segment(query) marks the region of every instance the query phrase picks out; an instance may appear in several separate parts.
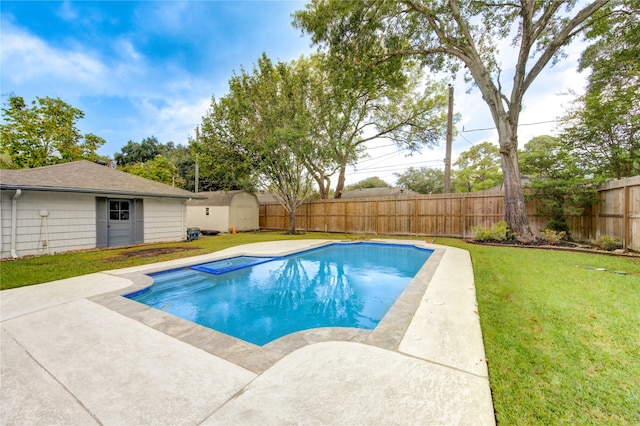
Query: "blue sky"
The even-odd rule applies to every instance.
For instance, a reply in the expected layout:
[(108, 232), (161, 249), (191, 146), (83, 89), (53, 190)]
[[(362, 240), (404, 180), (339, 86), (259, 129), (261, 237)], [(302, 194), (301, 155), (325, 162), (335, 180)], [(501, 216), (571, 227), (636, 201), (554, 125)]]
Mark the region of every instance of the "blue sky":
[(250, 69), (263, 51), (273, 59), (291, 60), (311, 51), (310, 44), (291, 24), (291, 12), (304, 6), (304, 2), (282, 1), (257, 1), (247, 2), (213, 1), (194, 2), (154, 1), (131, 2), (113, 1), (102, 2), (2, 1), (2, 102), (12, 93), (31, 100), (38, 96), (58, 97), (84, 111), (85, 117), (78, 126), (83, 133), (92, 132), (106, 139), (107, 143), (100, 153), (112, 155), (129, 140), (138, 141), (153, 134), (162, 142), (185, 143), (206, 110), (213, 94), (223, 95), (233, 71), (243, 66)]
[[(291, 13), (304, 7), (304, 1), (69, 1), (2, 1), (0, 29), (2, 103), (11, 95), (23, 96), (28, 102), (38, 96), (58, 97), (84, 112), (86, 117), (77, 124), (82, 133), (94, 133), (108, 142), (98, 153), (111, 156), (130, 140), (140, 142), (144, 137), (155, 136), (163, 143), (185, 144), (207, 110), (212, 96), (220, 97), (226, 93), (228, 81), (234, 70), (251, 69), (263, 51), (274, 60), (288, 61), (313, 51), (309, 40), (291, 25)], [(542, 74), (526, 97), (521, 123), (535, 123), (554, 120), (570, 103), (570, 97), (559, 95), (568, 90), (583, 91), (585, 77), (575, 71), (581, 48), (569, 46), (567, 59)], [(444, 145), (408, 158), (384, 141), (370, 143), (370, 157), (349, 172), (347, 183), (353, 183), (370, 176), (378, 176), (392, 184), (396, 181), (394, 174), (410, 167), (443, 167)], [(460, 132), (453, 145), (453, 159), (476, 143), (487, 140), (497, 142), (496, 131), (468, 131), (493, 127), (488, 110), (477, 90), (471, 90), (458, 78), (456, 84), (455, 109), (463, 117), (457, 128)], [(555, 134), (555, 123), (521, 126), (520, 140), (522, 145), (535, 135)]]

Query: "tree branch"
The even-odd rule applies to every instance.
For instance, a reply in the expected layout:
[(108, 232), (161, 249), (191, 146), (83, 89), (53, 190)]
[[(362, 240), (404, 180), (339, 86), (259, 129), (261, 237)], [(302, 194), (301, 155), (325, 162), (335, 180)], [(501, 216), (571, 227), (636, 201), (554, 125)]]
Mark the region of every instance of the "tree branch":
[(565, 26), (551, 41), (541, 56), (531, 69), (524, 79), (523, 88), (525, 92), (527, 89), (561, 47), (567, 42), (574, 31), (578, 27), (594, 13), (609, 2), (609, 0), (597, 0), (588, 5), (583, 9), (573, 18)]

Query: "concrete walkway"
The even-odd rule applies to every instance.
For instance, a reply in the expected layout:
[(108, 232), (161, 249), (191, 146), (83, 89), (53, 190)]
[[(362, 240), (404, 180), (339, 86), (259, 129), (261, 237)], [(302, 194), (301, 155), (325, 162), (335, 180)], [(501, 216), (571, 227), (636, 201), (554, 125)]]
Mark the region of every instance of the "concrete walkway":
[(1, 344), (1, 392), (0, 425), (194, 425), (243, 424), (278, 425), (282, 424), (363, 425), (492, 425), (494, 418), (476, 302), (471, 261), (468, 252), (454, 248), (416, 243), (437, 250), (375, 331), (324, 329), (293, 334), (260, 348), (160, 312), (119, 296), (151, 283), (145, 273), (242, 254), (284, 254), (326, 243), (318, 240), (250, 244), (199, 257), (94, 274), (38, 285), (0, 292)]

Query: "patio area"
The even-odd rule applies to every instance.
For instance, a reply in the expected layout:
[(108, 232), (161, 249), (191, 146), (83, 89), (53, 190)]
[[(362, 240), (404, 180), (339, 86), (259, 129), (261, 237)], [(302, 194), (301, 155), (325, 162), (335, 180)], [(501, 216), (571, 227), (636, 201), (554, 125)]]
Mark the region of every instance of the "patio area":
[(469, 253), (456, 248), (406, 241), (436, 251), (375, 330), (319, 329), (295, 333), (262, 347), (255, 346), (150, 308), (119, 296), (151, 284), (147, 273), (239, 255), (282, 255), (328, 243), (319, 239), (251, 244), (192, 258), (99, 273), (0, 292), (2, 386), (1, 424), (58, 424), (71, 425), (176, 424), (187, 425), (214, 424), (439, 424), (495, 424)]

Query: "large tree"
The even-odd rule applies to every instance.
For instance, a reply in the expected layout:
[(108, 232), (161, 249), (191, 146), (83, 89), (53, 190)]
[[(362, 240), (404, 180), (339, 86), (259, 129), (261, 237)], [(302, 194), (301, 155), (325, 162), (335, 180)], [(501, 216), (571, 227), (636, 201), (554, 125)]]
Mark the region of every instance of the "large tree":
[[(195, 189), (195, 164), (190, 147), (179, 144), (174, 147), (167, 150), (165, 154), (171, 165), (175, 167), (178, 178), (175, 179), (176, 185), (182, 188), (193, 192)], [(184, 184), (178, 185), (178, 184), (181, 180)]]
[[(327, 47), (330, 53), (348, 62), (362, 66), (372, 66), (400, 57), (415, 57), (434, 71), (449, 70), (455, 72), (463, 65), (468, 77), (474, 81), (489, 109), (498, 132), (506, 196), (505, 200), (506, 220), (518, 239), (529, 242), (534, 238), (527, 217), (518, 164), (518, 126), (525, 93), (546, 66), (562, 58), (562, 48), (585, 30), (590, 17), (609, 1), (598, 0), (575, 7), (576, 1), (554, 1), (488, 2), (473, 0), (446, 0), (430, 1), (408, 0), (369, 0), (355, 1), (329, 0), (313, 0), (304, 10), (296, 12), (294, 24), (306, 31), (318, 45)], [(502, 65), (499, 48), (506, 39), (510, 39), (510, 44), (515, 50), (513, 67)], [(512, 70), (511, 77), (507, 83), (507, 72)]]
[[(224, 98), (218, 100), (213, 96), (210, 109), (203, 119), (201, 132), (196, 128), (196, 139), (191, 139), (189, 144), (194, 162), (198, 163), (198, 191), (210, 191), (243, 189), (251, 192), (255, 190), (259, 183), (252, 164), (248, 161), (241, 144), (234, 144), (233, 137), (241, 128), (231, 128), (229, 122), (229, 116), (232, 110), (225, 105), (229, 102)], [(193, 175), (195, 179), (195, 168)]]
[(185, 182), (183, 178), (179, 175), (177, 167), (171, 163), (169, 159), (163, 155), (157, 155), (153, 160), (120, 166), (119, 169), (128, 173), (132, 174), (169, 185), (182, 188)]
[(308, 68), (297, 63), (273, 63), (264, 53), (251, 73), (243, 70), (229, 80), (229, 93), (219, 100), (213, 99), (209, 113), (203, 118), (202, 131), (198, 143), (199, 160), (206, 155), (212, 161), (224, 161), (214, 154), (224, 153), (234, 156), (234, 163), (244, 169), (251, 170), (263, 188), (270, 190), (288, 212), (290, 219), (290, 233), (295, 233), (295, 211), (312, 193), (312, 181), (305, 167), (302, 153), (310, 148), (310, 121), (305, 103), (309, 83)]
[(355, 183), (351, 185), (346, 186), (345, 189), (347, 191), (353, 191), (361, 189), (376, 188), (387, 188), (391, 186), (382, 179), (376, 176), (372, 177), (366, 178)]
[(154, 160), (159, 155), (166, 155), (173, 147), (173, 143), (161, 144), (155, 136), (143, 138), (141, 142), (128, 141), (121, 149), (119, 153), (115, 153), (114, 158), (118, 166), (132, 165), (140, 163), (143, 163)]
[(457, 168), (455, 173), (456, 181), (456, 187), (459, 192), (473, 192), (486, 190), (502, 183), (502, 174), (500, 171), (500, 153), (498, 147), (490, 142), (483, 142), (473, 146), (469, 150), (462, 152), (454, 164)]
[(83, 135), (77, 127), (77, 121), (84, 117), (84, 113), (79, 109), (72, 106), (58, 98), (38, 97), (28, 105), (21, 96), (10, 96), (7, 105), (2, 107), (3, 124), (0, 124), (0, 149), (6, 156), (0, 163), (1, 167), (17, 169), (31, 168), (86, 159), (92, 161), (107, 158), (97, 155), (96, 150), (105, 144), (105, 140), (91, 133)]
[(598, 12), (602, 17), (586, 35), (597, 40), (585, 50), (580, 61), (580, 70), (590, 70), (586, 93), (578, 98), (574, 105), (563, 118), (563, 140), (580, 162), (582, 167), (588, 170), (602, 180), (627, 177), (640, 174), (640, 0), (613, 1), (605, 8)]
[[(366, 154), (365, 142), (384, 137), (409, 154), (419, 151), (422, 147), (431, 147), (443, 140), (446, 132), (447, 108), (447, 89), (444, 82), (434, 81), (423, 74), (417, 64), (401, 60), (385, 63), (385, 73), (374, 67), (351, 66), (347, 61), (317, 53), (308, 60), (301, 58), (310, 70), (311, 85), (308, 97), (309, 114), (313, 121), (313, 142), (305, 160), (307, 167), (317, 183), (321, 198), (327, 198), (331, 187), (331, 178), (334, 173), (338, 173), (334, 194), (334, 198), (340, 198), (344, 188), (347, 166), (354, 164)], [(396, 74), (393, 79), (388, 78), (392, 73)]]
[(402, 173), (394, 173), (398, 178), (396, 183), (413, 191), (423, 194), (439, 194), (444, 192), (444, 174), (443, 170), (439, 169), (425, 167), (415, 168), (411, 167)]

